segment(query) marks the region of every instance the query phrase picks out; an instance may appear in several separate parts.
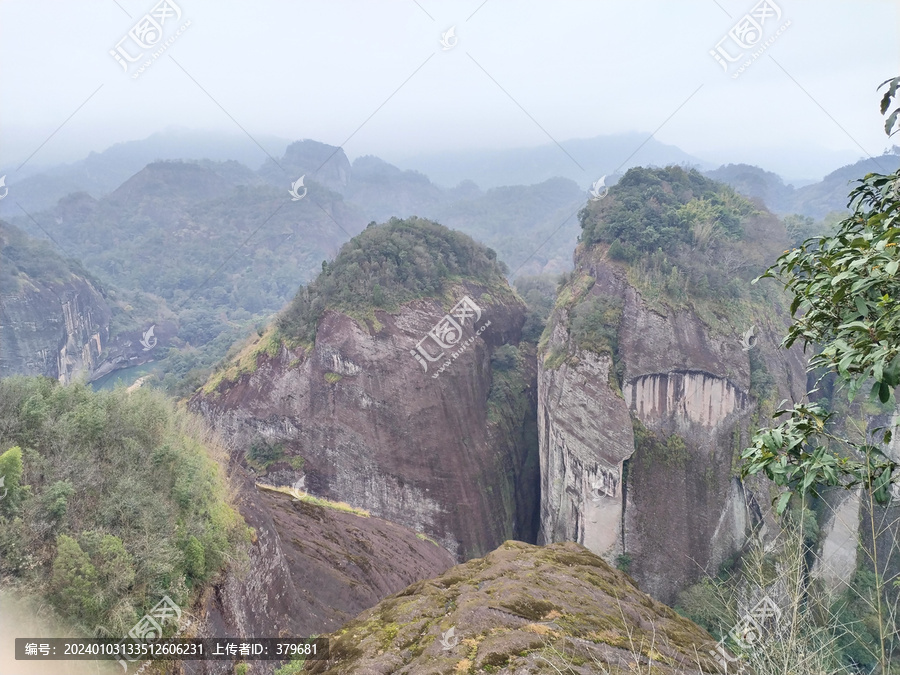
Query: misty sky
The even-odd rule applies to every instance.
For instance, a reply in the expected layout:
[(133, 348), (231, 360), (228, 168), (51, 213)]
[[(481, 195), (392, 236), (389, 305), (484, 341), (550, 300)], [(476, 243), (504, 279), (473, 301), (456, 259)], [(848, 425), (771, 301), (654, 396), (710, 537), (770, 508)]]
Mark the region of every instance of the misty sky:
[[(892, 143), (883, 133), (876, 86), (900, 72), (900, 3), (887, 0), (817, 1), (775, 0), (782, 16), (763, 23), (763, 42), (789, 20), (790, 24), (740, 77), (732, 79), (709, 53), (756, 3), (743, 0), (540, 2), (513, 0), (438, 2), (434, 0), (351, 0), (303, 1), (174, 0), (183, 15), (162, 22), (163, 43), (189, 20), (190, 24), (138, 79), (131, 78), (142, 58), (125, 72), (110, 52), (155, 4), (155, 0), (0, 0), (0, 166), (16, 166), (47, 141), (28, 162), (31, 167), (78, 159), (120, 141), (138, 139), (172, 126), (242, 133), (240, 127), (254, 137), (309, 138), (344, 147), (349, 157), (373, 153), (390, 161), (429, 152), (536, 145), (626, 131), (642, 131), (711, 163), (751, 162), (795, 179), (820, 177), (841, 164), (881, 153)], [(445, 51), (438, 40), (453, 25), (456, 44)], [(132, 57), (142, 51), (129, 39), (119, 45)], [(735, 55), (739, 48), (726, 41), (724, 49)]]

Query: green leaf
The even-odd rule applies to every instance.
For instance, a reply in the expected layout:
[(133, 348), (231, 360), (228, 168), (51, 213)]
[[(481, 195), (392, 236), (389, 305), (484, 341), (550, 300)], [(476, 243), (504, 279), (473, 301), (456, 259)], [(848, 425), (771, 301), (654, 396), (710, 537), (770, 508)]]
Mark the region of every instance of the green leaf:
[(885, 132), (889, 135), (893, 135), (892, 131), (891, 131), (895, 124), (897, 119), (900, 114), (900, 107), (891, 113), (891, 115), (887, 119), (885, 123)]
[(789, 502), (792, 496), (792, 492), (786, 491), (779, 496), (776, 503), (775, 508), (778, 515), (782, 515), (786, 509)]
[(900, 354), (898, 354), (890, 363), (884, 371), (883, 379), (889, 386), (894, 387), (900, 384)]
[(897, 92), (898, 85), (900, 85), (900, 77), (895, 77), (880, 84), (877, 89), (879, 89), (889, 84), (888, 90), (885, 93), (880, 103), (880, 112), (883, 116)]
[(882, 403), (886, 403), (889, 401), (891, 393), (891, 389), (886, 382), (881, 382), (879, 390), (879, 399)]
[(864, 332), (868, 332), (869, 326), (866, 322), (862, 321), (853, 321), (839, 326), (839, 329), (849, 329)]
[(832, 286), (836, 286), (842, 281), (852, 276), (855, 273), (851, 271), (847, 271), (840, 273), (832, 278), (831, 283)]

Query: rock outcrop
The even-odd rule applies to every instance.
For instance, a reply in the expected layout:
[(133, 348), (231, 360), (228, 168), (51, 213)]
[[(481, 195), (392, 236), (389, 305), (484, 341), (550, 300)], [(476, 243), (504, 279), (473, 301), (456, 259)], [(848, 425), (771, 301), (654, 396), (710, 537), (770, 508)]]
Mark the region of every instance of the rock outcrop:
[[(541, 542), (573, 540), (628, 569), (645, 591), (665, 602), (674, 603), (677, 592), (706, 573), (713, 573), (744, 546), (753, 526), (771, 530), (769, 485), (758, 478), (743, 484), (738, 473), (739, 456), (755, 423), (764, 424), (757, 387), (767, 381), (767, 411), (780, 399), (800, 400), (806, 393), (805, 365), (800, 348), (785, 352), (778, 347), (787, 325), (787, 312), (774, 300), (742, 300), (743, 321), (691, 303), (649, 301), (635, 285), (629, 265), (610, 259), (608, 245), (581, 246), (576, 253), (576, 269), (563, 292), (547, 330), (539, 359), (538, 410), (541, 465)], [(763, 213), (746, 226), (747, 258), (767, 255), (785, 239), (776, 219)], [(572, 318), (592, 302), (605, 309), (606, 348), (580, 344)]]
[[(299, 500), (290, 495), (254, 486), (251, 477), (244, 472), (237, 506), (246, 523), (255, 530), (248, 567), (241, 574), (234, 571), (205, 595), (200, 608), (201, 634), (211, 636), (260, 637), (321, 635), (332, 631), (387, 596), (415, 582), (440, 574), (455, 563), (447, 550), (401, 526), (373, 517), (365, 517), (329, 506)], [(184, 662), (186, 673), (232, 673), (233, 664), (224, 661)], [(256, 662), (253, 672), (271, 673), (278, 664), (274, 662)]]
[(310, 180), (334, 190), (342, 192), (349, 182), (352, 170), (351, 165), (342, 148), (307, 139), (292, 143), (286, 149), (283, 157), (277, 163), (270, 157), (259, 170), (258, 174), (273, 184), (280, 186), (291, 183), (303, 175)]
[(0, 377), (12, 375), (42, 375), (67, 383), (82, 376), (89, 377), (100, 362), (100, 356), (109, 341), (109, 324), (112, 311), (102, 291), (95, 283), (52, 252), (49, 245), (30, 238), (13, 226), (0, 223), (0, 266), (4, 267), (0, 289)]
[[(294, 347), (272, 332), (238, 359), (249, 366), (212, 382), (191, 404), (243, 453), (260, 446), (283, 448), (284, 460), (267, 466), (270, 479), (289, 485), (303, 473), (311, 494), (345, 502), (433, 537), (459, 560), (481, 555), (512, 537), (535, 541), (538, 489), (537, 443), (534, 428), (534, 365), (517, 346), (525, 316), (524, 306), (499, 275), (489, 283), (460, 279), (447, 283), (440, 297), (409, 300), (391, 312), (376, 309), (364, 320), (325, 307), (315, 325), (315, 344)], [(377, 229), (372, 227), (347, 245), (341, 255), (370, 255)], [(460, 237), (453, 246), (478, 246), (468, 238), (432, 224), (425, 226), (439, 237)], [(460, 250), (451, 257), (435, 243), (436, 266), (454, 264)], [(351, 269), (378, 269), (393, 263), (389, 260), (360, 263)], [(419, 235), (400, 222), (386, 236), (409, 232), (415, 243)], [(496, 368), (491, 361), (501, 347), (510, 361)], [(340, 256), (330, 269), (344, 269), (345, 259)]]
[(536, 447), (488, 420), (492, 350), (508, 342), (516, 343), (524, 318), (522, 306), (488, 302), (486, 290), (468, 285), (459, 295), (469, 297), (481, 308), (482, 320), (465, 328), (471, 345), (436, 379), (434, 363), (426, 373), (409, 352), (446, 312), (438, 301), (414, 301), (395, 314), (377, 312), (379, 332), (361, 327), (352, 317), (329, 311), (319, 325), (313, 350), (280, 348), (275, 356), (259, 355), (256, 371), (222, 383), (212, 394), (196, 398), (193, 405), (223, 434), (234, 439), (238, 447), (248, 448), (259, 439), (282, 445), (290, 456), (302, 457), (307, 488), (315, 495), (343, 501), (433, 537), (461, 560), (482, 553), (509, 536), (534, 537), (537, 468)]
[(480, 673), (510, 674), (563, 672), (584, 675), (603, 672), (641, 672), (698, 674), (724, 672), (709, 654), (717, 647), (706, 631), (640, 591), (633, 580), (581, 546), (570, 542), (538, 547), (510, 540), (485, 557), (454, 567), (435, 579), (419, 582), (386, 599), (330, 636), (329, 659), (306, 663), (307, 671), (316, 675), (371, 674)]

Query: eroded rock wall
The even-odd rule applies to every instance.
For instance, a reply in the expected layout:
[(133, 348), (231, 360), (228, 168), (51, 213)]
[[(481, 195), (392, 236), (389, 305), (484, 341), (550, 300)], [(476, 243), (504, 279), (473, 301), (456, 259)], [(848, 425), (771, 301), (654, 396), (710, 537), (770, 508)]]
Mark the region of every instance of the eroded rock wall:
[[(468, 344), (455, 360), (446, 356), (428, 365), (427, 373), (411, 352), (448, 311), (435, 300), (414, 301), (395, 314), (377, 311), (378, 326), (364, 325), (343, 314), (329, 312), (321, 319), (312, 351), (282, 348), (275, 357), (260, 356), (256, 371), (220, 385), (213, 394), (196, 397), (192, 404), (240, 448), (247, 449), (259, 438), (284, 447), (288, 455), (302, 457), (307, 489), (313, 494), (343, 501), (433, 537), (460, 560), (484, 553), (509, 538), (534, 541), (538, 498), (537, 440), (524, 432), (535, 413), (533, 374), (525, 374), (520, 396), (528, 399), (526, 409), (512, 415), (510, 407), (490, 396), (492, 384), (491, 354), (499, 345), (518, 343), (525, 309), (516, 301), (496, 301), (483, 289), (469, 286), (455, 296), (469, 295), (482, 310), (479, 320), (465, 325), (460, 345)], [(286, 483), (299, 474), (284, 463), (277, 467)], [(446, 357), (450, 367), (434, 377)]]
[(83, 376), (90, 377), (99, 363), (101, 354), (109, 341), (110, 308), (102, 294), (88, 280), (73, 275), (67, 281), (49, 283), (33, 280), (23, 283), (21, 288), (13, 292), (4, 292), (0, 306), (0, 377), (17, 374), (47, 376), (66, 383)]
[[(645, 590), (665, 602), (675, 602), (677, 592), (706, 573), (716, 574), (719, 566), (743, 547), (755, 523), (764, 531), (770, 499), (766, 484), (756, 480), (744, 485), (738, 477), (736, 457), (749, 439), (749, 428), (758, 403), (750, 394), (751, 371), (750, 354), (742, 347), (742, 333), (750, 324), (713, 332), (692, 310), (652, 309), (627, 281), (624, 270), (599, 256), (582, 255), (576, 264), (576, 275), (592, 283), (588, 294), (610, 298), (622, 307), (615, 355), (593, 353), (575, 344), (564, 312), (556, 310), (549, 339), (539, 359), (538, 402), (542, 465), (540, 542), (575, 540), (609, 560), (625, 565)], [(800, 350), (785, 352), (777, 347), (784, 330), (784, 318), (774, 315), (757, 327), (756, 365), (763, 364), (774, 379), (778, 397), (799, 400), (805, 394), (806, 376)], [(548, 359), (549, 354), (565, 354), (564, 358)]]
[[(455, 563), (451, 555), (441, 547), (396, 524), (373, 517), (368, 518), (296, 500), (292, 496), (255, 487), (250, 476), (241, 472), (242, 486), (237, 505), (247, 524), (253, 528), (254, 540), (249, 549), (249, 559), (243, 568), (234, 568), (202, 598), (200, 613), (200, 633), (210, 636), (265, 637), (321, 635), (336, 630), (359, 613), (410, 584), (440, 574)], [(234, 664), (228, 661), (184, 662), (186, 673), (225, 675), (233, 672)], [(270, 675), (279, 663), (258, 661), (253, 671)]]

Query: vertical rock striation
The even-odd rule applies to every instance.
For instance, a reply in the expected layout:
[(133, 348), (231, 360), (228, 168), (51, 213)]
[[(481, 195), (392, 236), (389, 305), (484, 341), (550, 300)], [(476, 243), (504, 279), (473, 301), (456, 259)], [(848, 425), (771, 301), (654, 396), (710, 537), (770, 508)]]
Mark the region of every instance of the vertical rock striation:
[[(526, 308), (504, 280), (494, 254), (465, 236), (429, 222), (413, 219), (369, 228), (349, 243), (315, 283), (300, 292), (274, 329), (237, 360), (247, 365), (211, 382), (191, 403), (234, 443), (238, 454), (259, 455), (258, 448), (274, 448), (265, 469), (269, 480), (290, 484), (304, 474), (306, 489), (315, 495), (346, 502), (432, 537), (460, 560), (481, 555), (511, 538), (534, 541), (536, 537), (539, 474), (535, 428), (535, 365), (525, 346), (519, 347)], [(345, 292), (351, 287), (374, 295), (363, 303)], [(384, 298), (405, 298), (388, 311), (379, 308)], [(281, 331), (290, 331), (311, 343), (299, 344)], [(342, 309), (337, 297), (358, 308)]]
[(0, 377), (14, 375), (43, 375), (66, 383), (83, 376), (89, 377), (100, 362), (100, 357), (109, 340), (110, 307), (100, 289), (50, 250), (48, 245), (29, 238), (16, 228), (0, 223), (0, 264), (3, 268), (0, 280)]
[[(575, 252), (575, 270), (564, 286), (543, 338), (538, 360), (538, 413), (541, 465), (540, 543), (574, 540), (628, 570), (648, 593), (671, 605), (679, 592), (705, 573), (710, 575), (742, 549), (755, 526), (763, 534), (772, 528), (769, 483), (756, 477), (744, 483), (739, 479), (739, 457), (755, 424), (781, 399), (800, 400), (806, 393), (805, 363), (800, 349), (780, 350), (789, 316), (768, 291), (747, 290), (753, 275), (744, 270), (738, 279), (723, 270), (727, 264), (736, 271), (772, 258), (784, 237), (783, 227), (772, 216), (742, 205), (724, 188), (680, 169), (630, 171), (601, 203), (593, 202), (581, 213), (584, 241)], [(730, 217), (728, 209), (712, 210), (716, 200), (733, 205), (734, 213), (756, 213), (738, 228), (731, 219), (731, 235), (719, 223)], [(659, 237), (664, 230), (674, 243), (670, 249), (644, 252), (644, 237)], [(694, 285), (705, 294), (696, 300), (688, 294)], [(735, 307), (727, 308), (727, 294), (733, 294)], [(755, 342), (744, 337), (753, 326)], [(616, 245), (619, 261), (610, 258)]]

